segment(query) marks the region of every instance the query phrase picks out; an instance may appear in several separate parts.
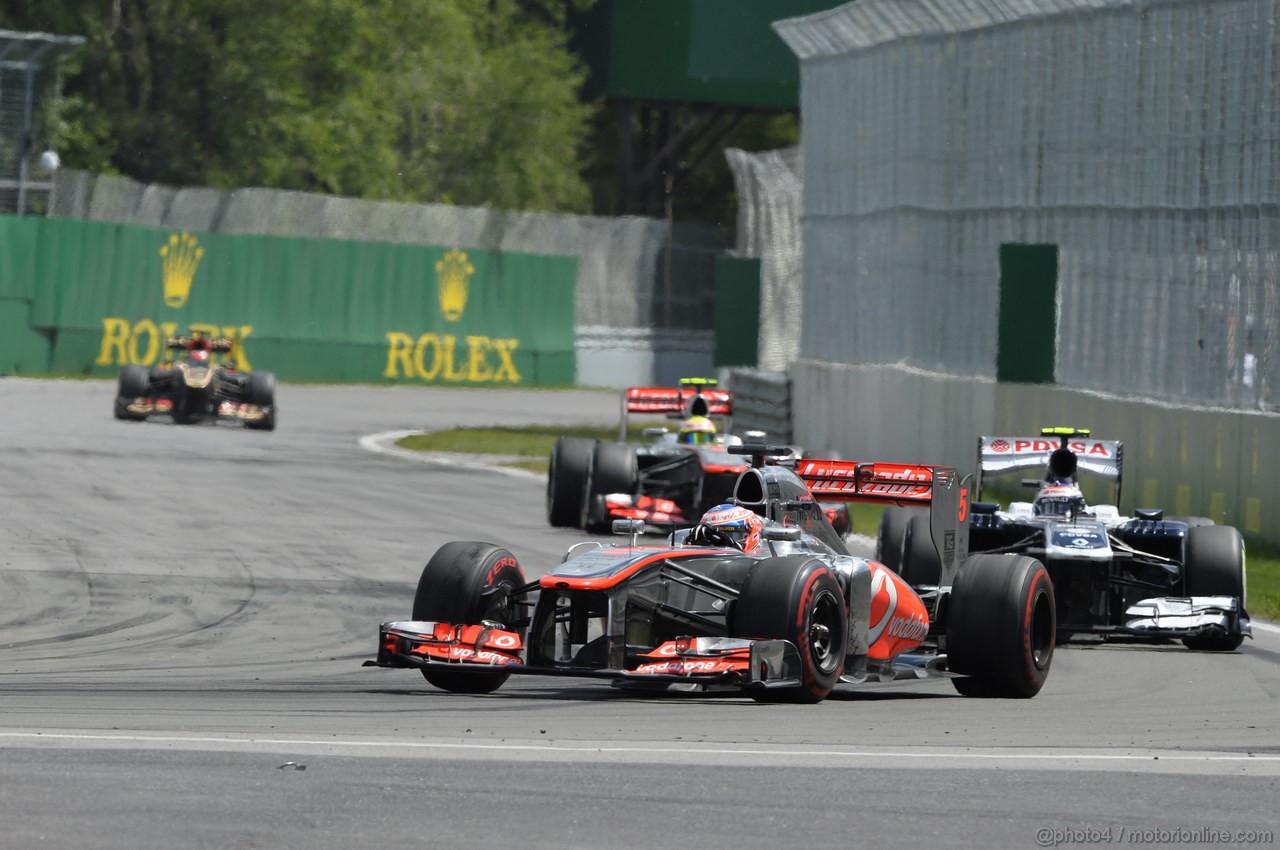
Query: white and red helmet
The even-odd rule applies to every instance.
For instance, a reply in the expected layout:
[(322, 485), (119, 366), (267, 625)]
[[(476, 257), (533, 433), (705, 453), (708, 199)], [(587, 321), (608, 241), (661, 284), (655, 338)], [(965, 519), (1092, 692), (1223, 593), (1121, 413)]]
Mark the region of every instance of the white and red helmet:
[(701, 519), (700, 524), (712, 533), (712, 540), (721, 535), (736, 547), (747, 553), (751, 553), (758, 549), (763, 541), (763, 522), (757, 514), (744, 507), (728, 504), (720, 504), (707, 511)]
[(1086, 503), (1078, 484), (1062, 484), (1043, 487), (1037, 494), (1033, 502), (1033, 513), (1038, 516), (1048, 516), (1069, 517), (1084, 511), (1086, 507)]

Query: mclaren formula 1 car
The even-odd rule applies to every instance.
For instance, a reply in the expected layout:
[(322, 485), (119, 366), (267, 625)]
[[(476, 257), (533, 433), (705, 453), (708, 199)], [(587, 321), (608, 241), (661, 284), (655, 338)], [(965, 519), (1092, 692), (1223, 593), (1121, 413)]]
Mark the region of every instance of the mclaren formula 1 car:
[[(679, 387), (632, 387), (623, 393), (619, 440), (625, 440), (629, 415), (658, 416), (685, 421), (701, 418), (720, 425), (704, 442), (683, 442), (681, 434), (662, 427), (645, 429), (643, 445), (562, 436), (551, 451), (546, 500), (548, 522), (554, 527), (582, 528), (592, 533), (607, 532), (615, 519), (641, 519), (649, 532), (668, 533), (674, 528), (692, 526), (709, 508), (727, 501), (737, 480), (749, 464), (742, 456), (731, 453), (730, 447), (742, 444), (742, 439), (730, 434), (734, 401), (731, 391), (718, 389), (714, 379), (682, 379)], [(833, 528), (843, 537), (851, 531), (851, 520), (845, 502), (823, 501), (823, 507)], [(795, 450), (787, 446), (773, 462), (791, 463), (798, 458)], [(749, 438), (764, 440), (763, 432), (749, 432)]]
[[(643, 544), (640, 520), (616, 520), (612, 530), (630, 537), (614, 544), (587, 540), (569, 548), (562, 562), (531, 582), (511, 551), (484, 542), (454, 542), (440, 548), (421, 571), (410, 620), (382, 623), (377, 658), (365, 666), (417, 669), (438, 688), (461, 693), (489, 693), (515, 673), (600, 678), (625, 686), (739, 689), (758, 701), (812, 703), (824, 699), (837, 684), (946, 676), (962, 695), (1031, 698), (1045, 684), (1054, 650), (1055, 610), (1052, 584), (1042, 564), (1029, 556), (997, 554), (966, 555), (965, 506), (957, 473), (952, 468), (805, 459), (792, 468), (764, 463), (778, 448), (752, 443), (727, 450), (753, 459), (734, 484), (733, 501), (758, 523), (763, 542), (744, 551), (728, 540), (701, 533), (705, 526), (676, 531), (663, 543)], [(881, 564), (849, 554), (815, 497), (931, 506), (927, 514), (942, 571), (941, 584), (921, 594)]]
[(124, 365), (119, 374), (114, 413), (116, 419), (141, 421), (157, 416), (182, 424), (206, 421), (236, 422), (253, 429), (274, 430), (276, 425), (275, 376), (270, 372), (241, 372), (225, 355), (233, 349), (231, 339), (217, 337), (209, 338), (197, 333), (167, 338), (165, 347), (171, 358), (151, 368), (135, 364)]
[[(1031, 502), (1013, 501), (1004, 509), (996, 502), (975, 501), (968, 521), (971, 551), (1023, 553), (1040, 559), (1046, 566), (1056, 588), (1059, 641), (1083, 634), (1129, 638), (1180, 639), (1188, 648), (1212, 651), (1234, 651), (1251, 631), (1245, 604), (1245, 552), (1240, 532), (1202, 517), (1165, 516), (1160, 509), (1137, 509), (1132, 516), (1122, 515), (1115, 504), (1087, 504), (1078, 477), (1084, 473), (1110, 486), (1112, 502), (1119, 501), (1122, 475), (1123, 443), (1092, 438), (1088, 429), (1047, 428), (1037, 437), (980, 437), (975, 497), (981, 500), (984, 478), (1036, 469), (1042, 477), (1020, 482), (1036, 492)], [(888, 509), (881, 521), (879, 551), (913, 585), (928, 585), (939, 572), (935, 557), (916, 541), (923, 533), (922, 521), (907, 509)]]

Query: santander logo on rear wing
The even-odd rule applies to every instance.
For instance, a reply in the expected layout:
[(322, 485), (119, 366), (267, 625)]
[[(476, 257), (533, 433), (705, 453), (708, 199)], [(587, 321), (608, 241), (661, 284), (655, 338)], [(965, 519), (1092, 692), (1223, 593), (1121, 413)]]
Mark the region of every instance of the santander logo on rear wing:
[(942, 582), (949, 585), (956, 562), (968, 553), (969, 478), (962, 481), (955, 468), (946, 466), (814, 459), (797, 460), (795, 471), (815, 498), (821, 498), (905, 505), (928, 505), (930, 534), (943, 567)]
[(905, 504), (928, 504), (933, 501), (935, 485), (950, 485), (955, 479), (956, 473), (953, 468), (937, 466), (813, 459), (802, 459), (796, 462), (796, 472), (815, 497), (857, 501), (890, 502)]
[(688, 415), (694, 399), (699, 396), (706, 402), (707, 411), (704, 415), (711, 417), (728, 417), (732, 415), (733, 395), (729, 390), (707, 389), (691, 386), (682, 388), (658, 387), (633, 387), (627, 389), (624, 398), (625, 412), (633, 413), (679, 417)]

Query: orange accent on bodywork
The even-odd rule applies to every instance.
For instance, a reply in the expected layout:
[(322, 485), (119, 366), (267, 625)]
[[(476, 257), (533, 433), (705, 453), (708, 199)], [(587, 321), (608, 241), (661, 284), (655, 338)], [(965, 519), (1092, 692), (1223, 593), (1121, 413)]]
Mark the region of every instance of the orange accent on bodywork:
[(873, 579), (872, 584), (873, 595), (870, 608), (869, 637), (872, 641), (868, 654), (871, 659), (886, 660), (920, 645), (928, 635), (929, 615), (926, 606), (907, 583), (883, 565), (872, 562)]
[[(431, 636), (415, 642), (406, 654), (419, 655), (445, 661), (494, 665), (519, 664), (523, 641), (518, 633), (479, 625), (466, 625), (456, 626), (446, 623), (437, 623)], [(394, 651), (393, 638), (389, 636), (387, 646), (389, 651)]]

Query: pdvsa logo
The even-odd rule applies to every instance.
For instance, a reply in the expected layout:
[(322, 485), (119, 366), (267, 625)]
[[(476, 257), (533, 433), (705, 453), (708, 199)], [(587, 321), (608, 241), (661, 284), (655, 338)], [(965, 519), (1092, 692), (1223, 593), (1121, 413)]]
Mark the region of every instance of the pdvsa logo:
[(445, 319), (450, 322), (460, 321), (466, 306), (470, 279), (475, 270), (466, 253), (457, 249), (448, 251), (441, 260), (436, 263), (439, 300), (441, 311)]
[(162, 261), (162, 276), (164, 291), (164, 300), (167, 306), (174, 308), (180, 308), (187, 302), (192, 284), (205, 250), (199, 246), (197, 237), (185, 232), (171, 234), (168, 241), (159, 251)]

